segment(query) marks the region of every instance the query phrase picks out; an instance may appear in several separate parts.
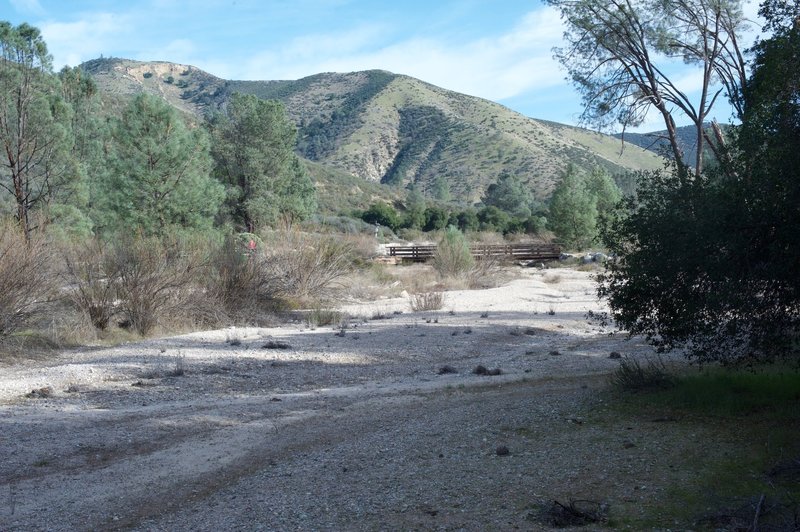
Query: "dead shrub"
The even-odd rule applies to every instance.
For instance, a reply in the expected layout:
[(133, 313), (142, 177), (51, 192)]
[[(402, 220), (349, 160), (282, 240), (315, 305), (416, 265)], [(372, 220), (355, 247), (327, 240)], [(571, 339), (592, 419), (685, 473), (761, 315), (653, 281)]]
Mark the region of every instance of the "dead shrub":
[(64, 264), (63, 277), (67, 287), (67, 296), (76, 308), (86, 314), (94, 327), (100, 330), (106, 329), (116, 311), (115, 306), (117, 273), (114, 269), (115, 263), (111, 258), (105, 245), (100, 240), (93, 240), (83, 243), (62, 247), (61, 252)]
[(444, 304), (444, 295), (442, 291), (431, 291), (427, 292), (419, 292), (410, 295), (410, 304), (411, 310), (415, 312), (440, 310)]
[(0, 226), (0, 336), (8, 335), (27, 327), (31, 322), (45, 313), (54, 296), (56, 288), (52, 266), (54, 262), (48, 249), (41, 237), (34, 235), (31, 241), (27, 243), (21, 230), (16, 224), (8, 223)]
[(474, 289), (490, 288), (498, 286), (502, 283), (502, 276), (504, 260), (502, 257), (486, 255), (478, 258), (466, 274), (468, 287)]
[(262, 272), (264, 260), (263, 253), (255, 250), (248, 250), (242, 247), (234, 236), (229, 236), (214, 254), (210, 275), (207, 280), (207, 293), (227, 311), (248, 311), (254, 306), (267, 290), (265, 277)]
[(274, 233), (265, 253), (261, 274), (271, 294), (276, 297), (304, 300), (323, 300), (332, 295), (339, 283), (353, 268), (352, 247), (350, 243), (329, 235), (314, 235), (291, 230)]
[(121, 238), (113, 247), (109, 256), (109, 269), (116, 272), (116, 285), (120, 311), (125, 317), (127, 325), (142, 335), (146, 335), (152, 331), (160, 321), (171, 312), (181, 310), (185, 312), (187, 297), (191, 292), (194, 269), (198, 266), (196, 258), (179, 239), (168, 238), (160, 239), (152, 237)]

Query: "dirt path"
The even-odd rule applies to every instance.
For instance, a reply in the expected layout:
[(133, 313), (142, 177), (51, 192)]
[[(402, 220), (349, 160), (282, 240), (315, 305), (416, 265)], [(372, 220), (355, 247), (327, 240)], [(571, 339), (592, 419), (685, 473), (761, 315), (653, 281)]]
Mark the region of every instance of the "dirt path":
[[(424, 529), (467, 530), (547, 528), (536, 519), (541, 501), (578, 497), (636, 501), (643, 497), (639, 484), (653, 486), (651, 469), (632, 468), (631, 453), (618, 453), (632, 437), (629, 427), (589, 421), (594, 412), (601, 412), (605, 376), (617, 363), (607, 357), (612, 349), (634, 355), (648, 348), (607, 334), (585, 320), (585, 310), (603, 310), (588, 295), (592, 281), (582, 272), (563, 272), (564, 280), (554, 286), (535, 273), (496, 290), (447, 294), (452, 308), (430, 313), (393, 313), (408, 303), (400, 300), (381, 302), (381, 320), (368, 320), (376, 305), (353, 306), (347, 328), (308, 329), (302, 322), (275, 329), (229, 329), (156, 340), (108, 349), (65, 353), (54, 361), (3, 368), (0, 384), (0, 530), (140, 529), (145, 530), (264, 530)], [(478, 364), (502, 370), (500, 376), (482, 376), (471, 373)], [(50, 397), (25, 397), (26, 392), (48, 386)], [(657, 447), (659, 426), (642, 428)], [(524, 310), (537, 305), (556, 305), (556, 313)]]

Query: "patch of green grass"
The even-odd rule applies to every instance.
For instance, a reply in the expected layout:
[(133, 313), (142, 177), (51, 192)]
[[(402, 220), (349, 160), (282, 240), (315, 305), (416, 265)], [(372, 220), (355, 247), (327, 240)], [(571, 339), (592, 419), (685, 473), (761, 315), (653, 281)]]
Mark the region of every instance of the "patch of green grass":
[(730, 529), (751, 522), (758, 502), (763, 496), (766, 504), (762, 521), (779, 523), (800, 511), (800, 421), (800, 371), (773, 368), (753, 372), (713, 368), (700, 372), (679, 374), (672, 377), (670, 387), (646, 389), (633, 393), (618, 393), (609, 413), (611, 419), (627, 419), (632, 423), (647, 424), (657, 420), (662, 422), (660, 433), (665, 441), (674, 441), (682, 450), (669, 457), (669, 475), (681, 473), (671, 479), (656, 503), (639, 514), (617, 514), (618, 522), (637, 529), (661, 528), (666, 525), (711, 531), (730, 519)]
[(800, 418), (800, 371), (765, 370), (755, 372), (714, 369), (702, 373), (685, 375), (675, 378), (671, 387), (655, 391), (641, 399), (646, 403), (656, 406), (667, 407), (677, 410), (699, 414), (735, 418), (757, 414), (763, 414), (770, 418), (780, 418), (793, 415)]

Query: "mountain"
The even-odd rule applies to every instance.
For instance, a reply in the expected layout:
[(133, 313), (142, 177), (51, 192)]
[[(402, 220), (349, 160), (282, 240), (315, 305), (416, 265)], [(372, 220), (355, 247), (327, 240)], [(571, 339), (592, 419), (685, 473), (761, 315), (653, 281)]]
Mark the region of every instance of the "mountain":
[(415, 183), (424, 193), (434, 196), (444, 185), (452, 198), (471, 202), (478, 200), (503, 171), (518, 175), (529, 182), (538, 198), (549, 196), (560, 174), (569, 163), (588, 169), (599, 166), (616, 175), (635, 170), (661, 167), (663, 161), (651, 152), (633, 145), (621, 151), (622, 143), (613, 137), (566, 125), (528, 118), (497, 103), (443, 89), (408, 76), (378, 70), (348, 73), (324, 73), (292, 81), (231, 81), (218, 78), (192, 66), (163, 62), (142, 62), (120, 59), (98, 59), (83, 64), (81, 68), (92, 74), (102, 92), (121, 98), (144, 91), (157, 94), (184, 111), (200, 115), (223, 106), (232, 93), (239, 92), (282, 101), (298, 128), (297, 152), (309, 160), (367, 181), (400, 185)]
[[(666, 130), (662, 130), (646, 133), (625, 133), (624, 136), (620, 133), (614, 134), (615, 137), (633, 145), (643, 148), (657, 154), (662, 155), (666, 153), (670, 156), (671, 152)], [(679, 146), (683, 152), (683, 163), (693, 168), (696, 162), (697, 144), (697, 128), (693, 125), (689, 125), (676, 128), (677, 137)], [(714, 160), (713, 152), (705, 148), (704, 153), (704, 157), (706, 161)], [(731, 126), (726, 124), (720, 124), (722, 131), (725, 132)], [(712, 124), (707, 124), (703, 127), (710, 129)]]

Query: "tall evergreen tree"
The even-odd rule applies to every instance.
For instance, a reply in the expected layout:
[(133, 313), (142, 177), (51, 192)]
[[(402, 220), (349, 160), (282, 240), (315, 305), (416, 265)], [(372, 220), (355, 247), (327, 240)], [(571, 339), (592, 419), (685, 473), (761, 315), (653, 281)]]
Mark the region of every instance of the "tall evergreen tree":
[(71, 111), (60, 96), (58, 80), (52, 73), (51, 58), (39, 30), (24, 23), (16, 27), (7, 22), (0, 22), (0, 143), (4, 161), (0, 169), (0, 186), (13, 197), (15, 217), (23, 231), (26, 241), (30, 240), (30, 233), (38, 226), (37, 211), (47, 220), (47, 207), (58, 194), (63, 194), (75, 182), (76, 172), (70, 156), (70, 140), (69, 123)]
[(102, 193), (98, 199), (103, 207), (101, 225), (104, 230), (137, 230), (146, 235), (158, 235), (171, 228), (206, 229), (211, 226), (224, 197), (224, 187), (210, 175), (211, 163), (208, 138), (204, 130), (198, 127), (187, 127), (177, 110), (155, 96), (140, 94), (130, 102), (113, 128), (110, 173), (102, 179)]
[(296, 130), (286, 116), (283, 105), (277, 101), (260, 99), (252, 95), (236, 94), (232, 96), (224, 112), (211, 117), (209, 124), (214, 139), (212, 150), (218, 178), (228, 186), (228, 207), (236, 223), (249, 232), (254, 231), (257, 226), (273, 224), (280, 220), (289, 222), (309, 217), (317, 207), (314, 186), (301, 162), (294, 152)]

